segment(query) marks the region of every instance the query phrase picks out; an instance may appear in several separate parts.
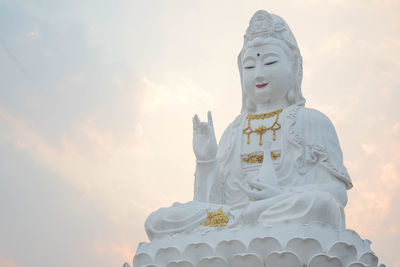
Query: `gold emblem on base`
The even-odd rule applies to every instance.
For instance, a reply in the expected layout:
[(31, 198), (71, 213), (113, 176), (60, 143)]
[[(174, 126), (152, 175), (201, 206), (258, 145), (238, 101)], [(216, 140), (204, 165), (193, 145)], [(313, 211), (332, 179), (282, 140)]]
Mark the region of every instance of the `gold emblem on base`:
[(207, 218), (201, 225), (212, 227), (225, 227), (229, 221), (229, 219), (224, 213), (222, 209), (223, 208), (221, 208), (216, 211), (215, 212), (206, 210), (207, 216)]

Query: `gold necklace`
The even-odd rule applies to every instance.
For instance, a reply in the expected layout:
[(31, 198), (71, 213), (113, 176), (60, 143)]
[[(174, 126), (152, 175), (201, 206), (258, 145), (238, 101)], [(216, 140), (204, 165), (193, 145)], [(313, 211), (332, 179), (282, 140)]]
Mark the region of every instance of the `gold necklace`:
[[(248, 114), (247, 117), (248, 121), (248, 125), (243, 131), (244, 134), (247, 134), (247, 144), (250, 144), (250, 135), (253, 133), (257, 133), (260, 137), (259, 145), (262, 145), (262, 135), (269, 130), (273, 130), (273, 141), (277, 140), (276, 139), (276, 130), (279, 130), (282, 126), (278, 123), (279, 115), (282, 111), (282, 109), (280, 109), (275, 111), (267, 113), (259, 114)], [(253, 130), (251, 127), (251, 120), (255, 120), (269, 118), (274, 116), (276, 116), (274, 123), (269, 127), (267, 129), (267, 127), (263, 125)]]

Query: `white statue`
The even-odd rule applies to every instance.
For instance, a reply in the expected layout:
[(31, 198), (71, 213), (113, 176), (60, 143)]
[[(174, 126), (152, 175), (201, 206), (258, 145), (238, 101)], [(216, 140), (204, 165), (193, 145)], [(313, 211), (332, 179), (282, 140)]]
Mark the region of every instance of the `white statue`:
[(288, 26), (280, 17), (260, 11), (254, 15), (246, 32), (243, 48), (237, 59), (242, 82), (243, 104), (241, 113), (225, 131), (218, 146), (216, 141), (211, 114), (208, 112), (208, 122), (201, 122), (196, 114), (193, 120), (193, 148), (197, 159), (194, 201), (184, 204), (179, 204), (167, 209), (162, 209), (152, 214), (146, 222), (146, 230), (151, 239), (160, 235), (180, 232), (199, 227), (205, 216), (204, 210), (208, 210), (223, 206), (224, 211), (229, 212), (232, 217), (227, 227), (259, 222), (266, 225), (287, 221), (303, 223), (318, 221), (330, 224), (337, 229), (343, 229), (345, 225), (343, 209), (347, 201), (346, 189), (352, 188), (351, 181), (343, 164), (341, 151), (334, 127), (327, 117), (315, 110), (304, 108), (305, 100), (301, 94), (302, 60), (296, 41)]
[[(376, 258), (369, 248), (369, 243), (345, 229), (344, 208), (347, 202), (347, 190), (353, 186), (343, 162), (341, 149), (334, 127), (328, 118), (318, 111), (304, 107), (305, 101), (301, 92), (302, 70), (302, 59), (295, 39), (284, 19), (264, 11), (257, 11), (252, 18), (244, 38), (244, 45), (238, 57), (238, 63), (242, 86), (242, 113), (227, 127), (217, 147), (211, 113), (208, 111), (208, 122), (201, 122), (196, 114), (193, 119), (193, 146), (196, 157), (194, 200), (185, 204), (175, 203), (172, 207), (159, 209), (149, 216), (145, 224), (146, 231), (152, 243), (139, 246), (135, 260), (137, 267), (154, 261), (161, 266), (172, 259), (189, 258), (188, 263), (167, 266), (208, 266), (209, 259), (193, 259), (191, 255), (198, 255), (199, 251), (213, 255), (220, 253), (218, 266), (228, 266), (228, 261), (233, 266), (259, 266), (266, 256), (266, 266), (342, 266), (329, 264), (335, 261), (334, 256), (342, 261), (343, 266), (351, 266), (350, 262), (344, 263), (346, 259), (352, 258), (373, 266)], [(230, 260), (232, 250), (238, 252), (238, 247), (243, 247), (243, 252), (253, 251), (247, 264), (237, 265), (242, 259)], [(272, 246), (278, 251), (284, 251), (285, 244), (291, 252), (281, 252), (286, 258), (267, 251)], [(340, 251), (346, 251), (353, 256), (343, 256)], [(292, 251), (300, 251), (294, 257)], [(352, 248), (357, 249), (354, 257)]]

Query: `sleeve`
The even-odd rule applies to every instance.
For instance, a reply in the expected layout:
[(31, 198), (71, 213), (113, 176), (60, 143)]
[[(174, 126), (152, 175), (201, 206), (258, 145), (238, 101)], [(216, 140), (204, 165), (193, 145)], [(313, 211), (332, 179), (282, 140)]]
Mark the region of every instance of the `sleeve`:
[(300, 117), (303, 123), (299, 123), (300, 127), (304, 127), (303, 131), (304, 145), (304, 159), (305, 163), (316, 163), (320, 164), (332, 175), (345, 183), (348, 190), (353, 186), (349, 175), (343, 163), (343, 156), (337, 135), (333, 125), (329, 118), (320, 112), (312, 109), (304, 109)]

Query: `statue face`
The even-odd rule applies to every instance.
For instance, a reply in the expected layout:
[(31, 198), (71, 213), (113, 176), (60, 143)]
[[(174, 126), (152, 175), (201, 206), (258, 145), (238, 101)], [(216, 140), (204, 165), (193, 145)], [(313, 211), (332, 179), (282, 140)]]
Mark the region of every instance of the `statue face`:
[(256, 105), (277, 102), (287, 103), (286, 97), (287, 93), (293, 86), (293, 62), (279, 45), (274, 43), (269, 45), (269, 43), (247, 48), (243, 56), (242, 72), (242, 76), (247, 97)]

